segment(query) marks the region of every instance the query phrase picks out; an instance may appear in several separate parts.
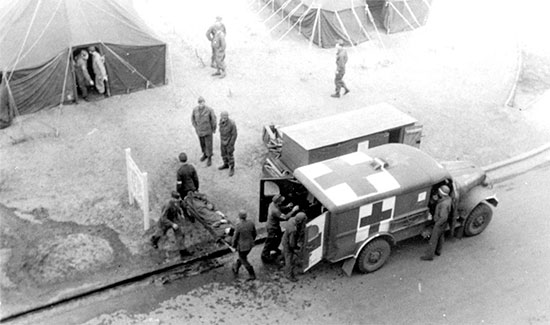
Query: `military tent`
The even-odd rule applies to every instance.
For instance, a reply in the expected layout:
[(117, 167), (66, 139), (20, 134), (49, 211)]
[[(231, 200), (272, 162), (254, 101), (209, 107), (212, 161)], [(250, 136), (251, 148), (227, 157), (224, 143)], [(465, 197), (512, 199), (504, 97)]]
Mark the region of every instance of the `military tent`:
[(284, 20), (288, 20), (292, 28), (297, 27), (301, 33), (313, 43), (324, 48), (329, 48), (335, 46), (337, 40), (343, 40), (348, 47), (372, 39), (370, 34), (374, 33), (378, 34), (380, 29), (385, 29), (387, 33), (392, 33), (416, 28), (425, 24), (429, 12), (431, 0), (264, 0), (265, 4), (260, 11), (270, 6), (274, 12), (266, 21), (278, 14), (282, 16)]
[(77, 101), (77, 89), (74, 76), (73, 57), (77, 50), (94, 45), (105, 58), (105, 64), (108, 76), (107, 89), (111, 95), (122, 94), (159, 85), (165, 84), (166, 54), (166, 45), (153, 34), (137, 14), (128, 1), (102, 0), (18, 0), (10, 2), (0, 15), (0, 73), (2, 81), (0, 87), (0, 127), (8, 126), (14, 116), (36, 112), (44, 108), (55, 106)]

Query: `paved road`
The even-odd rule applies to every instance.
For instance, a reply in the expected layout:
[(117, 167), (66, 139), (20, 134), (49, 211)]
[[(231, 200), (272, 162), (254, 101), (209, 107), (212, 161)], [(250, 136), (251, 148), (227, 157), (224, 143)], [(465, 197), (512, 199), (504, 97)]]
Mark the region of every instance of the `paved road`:
[(489, 227), (479, 236), (447, 243), (442, 256), (431, 262), (419, 260), (426, 243), (421, 240), (411, 240), (401, 244), (395, 248), (389, 261), (382, 269), (372, 274), (347, 277), (341, 272), (338, 265), (323, 264), (302, 276), (296, 285), (282, 279), (277, 271), (262, 269), (258, 260), (259, 248), (253, 251), (255, 265), (260, 272), (260, 280), (250, 283), (232, 280), (228, 266), (229, 258), (219, 260), (226, 264), (202, 275), (180, 279), (175, 275), (163, 286), (160, 280), (135, 285), (54, 310), (20, 320), (26, 323), (52, 323), (126, 324), (237, 323), (263, 323), (310, 324), (316, 323), (365, 324), (545, 324), (550, 323), (550, 224), (547, 214), (550, 210), (550, 165), (497, 185), (497, 191), (501, 202)]

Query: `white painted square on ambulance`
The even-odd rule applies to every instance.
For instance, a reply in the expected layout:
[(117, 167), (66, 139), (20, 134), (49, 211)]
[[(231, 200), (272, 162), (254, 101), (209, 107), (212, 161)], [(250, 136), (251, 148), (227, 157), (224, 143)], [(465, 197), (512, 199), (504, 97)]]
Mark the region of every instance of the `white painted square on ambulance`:
[(368, 204), (360, 207), (359, 214), (359, 221), (360, 223), (360, 219), (367, 216), (371, 216), (372, 214), (372, 204)]
[(339, 158), (346, 162), (350, 165), (355, 165), (360, 163), (367, 162), (372, 160), (372, 158), (362, 152), (355, 152), (341, 157)]
[[(384, 200), (383, 199), (382, 210), (383, 211), (394, 210), (395, 204), (395, 196), (393, 196)], [(392, 212), (391, 218), (393, 218), (393, 211)]]
[(428, 193), (424, 192), (422, 192), (418, 194), (418, 197), (417, 202), (421, 202), (425, 200), (426, 198), (426, 194)]
[(342, 183), (332, 187), (324, 191), (328, 198), (333, 201), (337, 205), (341, 205), (357, 200), (357, 195), (347, 183)]
[(383, 171), (378, 173), (367, 176), (366, 178), (376, 189), (378, 193), (382, 193), (386, 192), (400, 188), (400, 185), (394, 177), (387, 171)]
[(369, 149), (369, 141), (367, 141), (369, 140), (358, 143), (357, 151), (362, 152), (363, 152)]
[(321, 176), (331, 173), (332, 171), (329, 167), (321, 163), (317, 163), (315, 164), (309, 165), (305, 167), (302, 167), (301, 170), (305, 176), (306, 176), (310, 179), (314, 179)]

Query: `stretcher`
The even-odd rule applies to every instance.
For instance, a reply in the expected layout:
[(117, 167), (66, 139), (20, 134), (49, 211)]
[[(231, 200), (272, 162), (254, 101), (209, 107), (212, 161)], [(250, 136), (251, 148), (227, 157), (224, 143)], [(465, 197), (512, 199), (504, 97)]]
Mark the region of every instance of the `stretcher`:
[(192, 222), (199, 222), (212, 236), (215, 241), (218, 242), (234, 251), (234, 249), (231, 245), (231, 240), (235, 227), (235, 226), (221, 211), (217, 210), (214, 204), (209, 200), (205, 194), (196, 192), (189, 192), (182, 201), (183, 210), (186, 218), (187, 218)]

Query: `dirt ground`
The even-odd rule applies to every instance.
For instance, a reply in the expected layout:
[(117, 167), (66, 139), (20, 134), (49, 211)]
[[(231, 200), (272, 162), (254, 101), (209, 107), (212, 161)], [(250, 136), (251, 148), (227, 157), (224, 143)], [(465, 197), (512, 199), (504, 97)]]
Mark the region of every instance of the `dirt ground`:
[[(426, 27), (412, 32), (380, 36), (382, 41), (373, 41), (348, 49), (349, 59), (345, 79), (352, 92), (341, 99), (332, 99), (335, 51), (310, 46), (305, 38), (295, 31), (278, 41), (290, 26), (285, 22), (270, 31), (280, 20), (266, 11), (258, 13), (260, 2), (212, 0), (196, 2), (185, 8), (177, 1), (134, 0), (134, 5), (147, 23), (168, 45), (168, 84), (154, 89), (51, 109), (19, 118), (11, 127), (0, 131), (0, 205), (2, 229), (0, 256), (1, 264), (2, 314), (60, 297), (75, 289), (83, 289), (174, 260), (170, 252), (171, 242), (163, 243), (168, 252), (151, 250), (144, 233), (141, 210), (128, 204), (124, 149), (129, 147), (139, 167), (149, 175), (151, 213), (155, 219), (174, 186), (179, 152), (186, 151), (198, 170), (202, 191), (210, 196), (219, 208), (232, 219), (242, 207), (255, 217), (258, 210), (258, 186), (265, 149), (261, 141), (262, 126), (267, 124), (288, 125), (386, 101), (418, 119), (424, 126), (422, 149), (442, 160), (466, 159), (483, 166), (513, 156), (548, 142), (550, 135), (547, 120), (532, 120), (522, 92), (537, 99), (548, 87), (549, 56), (539, 51), (528, 51), (519, 62), (518, 56), (525, 48), (501, 35), (503, 27), (451, 29), (458, 0), (446, 8), (434, 6), (433, 19)], [(198, 161), (200, 148), (190, 122), (190, 114), (200, 94), (218, 114), (226, 109), (237, 124), (239, 132), (236, 148), (236, 175), (231, 178), (214, 168), (220, 163), (219, 139), (215, 138), (214, 165), (208, 168)], [(209, 65), (210, 47), (204, 34), (216, 15), (222, 15), (227, 28), (227, 78), (215, 79)], [(185, 226), (189, 245), (203, 243), (208, 237), (197, 225), (189, 224)], [(526, 109), (504, 105), (517, 79), (519, 66), (525, 66), (528, 73), (519, 75), (521, 88), (513, 102)]]

